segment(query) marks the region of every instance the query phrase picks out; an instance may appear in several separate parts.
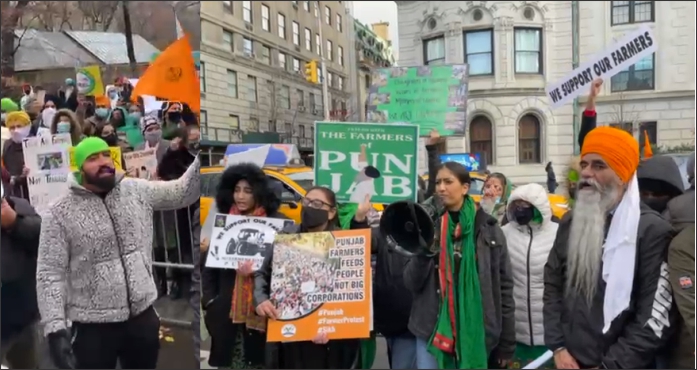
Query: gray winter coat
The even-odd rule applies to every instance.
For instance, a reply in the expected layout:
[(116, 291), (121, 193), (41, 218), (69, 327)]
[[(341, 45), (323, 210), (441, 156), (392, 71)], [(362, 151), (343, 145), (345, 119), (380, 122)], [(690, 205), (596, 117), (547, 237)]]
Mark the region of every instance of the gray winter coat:
[(198, 157), (181, 178), (174, 181), (146, 181), (117, 175), (117, 186), (103, 198), (89, 191), (77, 183), (73, 176), (69, 176), (69, 191), (55, 200), (44, 215), (40, 237), (37, 273), (37, 289), (38, 303), (45, 334), (52, 333), (66, 328), (66, 320), (87, 323), (103, 323), (122, 322), (144, 311), (152, 305), (157, 298), (157, 291), (152, 274), (153, 211), (177, 209), (194, 203), (200, 196), (200, 162)]

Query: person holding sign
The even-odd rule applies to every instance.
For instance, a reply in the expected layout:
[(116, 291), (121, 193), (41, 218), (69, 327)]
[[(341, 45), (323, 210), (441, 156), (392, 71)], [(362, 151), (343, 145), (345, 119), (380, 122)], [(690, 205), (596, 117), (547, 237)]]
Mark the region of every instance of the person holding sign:
[[(341, 369), (356, 368), (355, 364), (361, 363), (361, 356), (366, 355), (360, 350), (362, 341), (354, 339), (328, 340), (327, 333), (319, 332), (311, 342), (303, 341), (277, 344), (282, 347), (278, 352), (280, 356), (274, 368), (295, 369)], [(330, 189), (323, 187), (314, 187), (309, 190), (302, 202), (301, 224), (291, 226), (282, 231), (287, 234), (312, 233), (340, 230), (337, 211), (336, 194)], [(273, 249), (267, 251), (262, 266), (255, 274), (255, 282), (254, 299), (256, 306), (256, 313), (273, 321), (281, 317), (277, 308), (270, 298), (270, 291), (272, 271)], [(370, 198), (366, 197), (357, 209), (354, 217), (346, 228), (355, 229), (368, 229), (367, 216), (371, 209)]]
[(421, 369), (468, 369), (505, 368), (515, 352), (516, 344), (512, 272), (505, 238), (495, 218), (476, 206), (474, 201), (468, 194), (471, 181), (470, 174), (463, 165), (455, 162), (446, 162), (439, 169), (436, 180), (436, 192), (439, 202), (429, 201), (438, 216), (435, 227), (438, 253), (434, 255), (414, 255), (408, 262), (404, 271), (405, 286), (415, 295), (408, 327), (417, 338), (416, 355), (416, 368)]
[[(151, 254), (153, 235), (153, 211), (176, 209), (198, 201), (200, 194), (200, 162), (197, 158), (184, 175), (176, 181), (162, 182), (128, 178), (116, 171), (108, 144), (99, 138), (93, 137), (84, 140), (75, 147), (75, 160), (78, 170), (68, 177), (69, 190), (54, 201), (43, 214), (36, 275), (38, 304), (52, 359), (58, 368), (82, 368), (115, 369), (118, 362), (122, 368), (155, 369), (158, 357), (160, 320), (152, 305), (159, 295), (152, 276)], [(72, 335), (66, 326), (72, 321)]]
[[(252, 266), (251, 260), (235, 270), (204, 267), (202, 273), (202, 307), (206, 311), (205, 322), (208, 332), (211, 336), (212, 344), (208, 362), (210, 366), (225, 368), (236, 368), (243, 369), (264, 368), (266, 363), (266, 319), (255, 314), (252, 292), (254, 288), (254, 280)], [(281, 204), (280, 199), (273, 191), (269, 181), (262, 169), (252, 163), (243, 163), (227, 167), (221, 177), (216, 193), (216, 213), (256, 217), (286, 218), (279, 210)], [(200, 242), (206, 247), (211, 243), (207, 238)]]

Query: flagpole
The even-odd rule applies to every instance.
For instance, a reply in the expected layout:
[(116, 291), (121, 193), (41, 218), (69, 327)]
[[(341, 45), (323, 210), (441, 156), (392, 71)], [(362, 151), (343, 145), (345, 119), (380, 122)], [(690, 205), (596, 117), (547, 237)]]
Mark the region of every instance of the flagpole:
[(320, 41), (318, 46), (320, 54), (320, 58), (322, 75), (322, 90), (323, 106), (325, 122), (330, 120), (329, 97), (327, 82), (328, 77), (327, 72), (324, 49), (325, 42), (323, 38), (322, 26), (322, 14), (320, 5), (320, 1), (316, 1), (315, 4), (316, 8), (318, 31)]

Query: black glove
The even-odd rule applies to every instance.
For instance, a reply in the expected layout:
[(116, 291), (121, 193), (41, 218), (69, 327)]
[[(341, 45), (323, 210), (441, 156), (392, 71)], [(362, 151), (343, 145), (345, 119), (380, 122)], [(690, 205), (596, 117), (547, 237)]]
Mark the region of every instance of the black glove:
[(63, 329), (53, 333), (48, 334), (48, 342), (51, 358), (55, 366), (59, 369), (76, 369), (76, 359), (72, 349), (71, 338), (67, 330)]

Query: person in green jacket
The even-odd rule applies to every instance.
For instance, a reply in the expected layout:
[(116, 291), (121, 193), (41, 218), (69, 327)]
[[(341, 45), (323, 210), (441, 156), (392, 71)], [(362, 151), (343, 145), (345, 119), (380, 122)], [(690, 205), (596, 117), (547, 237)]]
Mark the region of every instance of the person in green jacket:
[(129, 146), (133, 148), (143, 143), (144, 139), (139, 124), (139, 115), (133, 113), (129, 113), (126, 107), (118, 106), (111, 110), (107, 118), (107, 122), (117, 129), (117, 132), (125, 134)]

